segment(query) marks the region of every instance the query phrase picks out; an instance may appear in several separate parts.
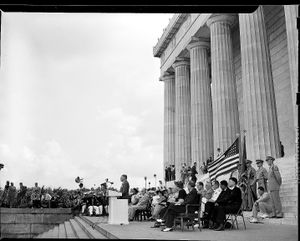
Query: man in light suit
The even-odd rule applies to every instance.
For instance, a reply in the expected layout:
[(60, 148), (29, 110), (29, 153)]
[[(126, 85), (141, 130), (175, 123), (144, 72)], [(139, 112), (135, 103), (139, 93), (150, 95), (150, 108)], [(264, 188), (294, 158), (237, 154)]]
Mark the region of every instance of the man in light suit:
[(268, 176), (268, 189), (270, 192), (271, 199), (272, 201), (272, 212), (269, 218), (282, 218), (283, 216), (282, 209), (282, 205), (280, 199), (279, 192), (282, 181), (281, 175), (279, 171), (279, 168), (273, 163), (275, 159), (271, 156), (266, 156), (266, 161), (269, 167)]

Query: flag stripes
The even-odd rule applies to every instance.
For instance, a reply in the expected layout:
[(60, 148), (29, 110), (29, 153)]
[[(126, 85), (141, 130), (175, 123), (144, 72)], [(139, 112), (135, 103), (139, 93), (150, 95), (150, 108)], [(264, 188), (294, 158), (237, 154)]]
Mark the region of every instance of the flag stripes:
[(224, 154), (219, 157), (208, 166), (208, 171), (211, 179), (215, 179), (219, 176), (226, 174), (237, 168), (237, 164), (239, 163), (239, 151), (238, 144), (239, 138), (237, 138), (233, 144), (224, 152)]

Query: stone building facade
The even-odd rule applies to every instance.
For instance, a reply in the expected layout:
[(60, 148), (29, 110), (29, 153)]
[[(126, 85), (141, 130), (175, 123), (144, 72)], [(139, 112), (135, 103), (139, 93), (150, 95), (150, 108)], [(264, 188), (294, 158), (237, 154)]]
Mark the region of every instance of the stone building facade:
[(154, 49), (154, 56), (161, 58), (161, 79), (165, 86), (165, 130), (164, 163), (180, 165), (183, 161), (191, 165), (191, 161), (196, 161), (200, 164), (211, 156), (215, 157), (218, 146), (224, 152), (236, 138), (236, 134), (245, 129), (247, 138), (247, 154), (250, 159), (264, 158), (267, 154), (280, 158), (280, 140), (284, 148), (285, 156), (295, 156), (296, 111), (295, 98), (297, 86), (297, 48), (295, 39), (297, 35), (295, 22), (296, 12), (291, 13), (291, 7), (295, 10), (297, 6), (260, 6), (254, 14), (175, 14)]
[[(153, 54), (161, 60), (161, 75), (160, 79), (164, 84), (164, 167), (173, 163), (176, 168), (176, 176), (179, 177), (182, 163), (191, 165), (195, 160), (198, 164), (198, 173), (203, 162), (211, 156), (215, 159), (217, 147), (223, 152), (233, 143), (237, 135), (246, 131), (246, 142), (247, 158), (252, 160), (255, 165), (255, 159), (264, 159), (268, 154), (276, 158), (276, 163), (287, 176), (286, 180), (294, 181), (298, 180), (297, 162), (298, 158), (298, 115), (296, 101), (296, 96), (298, 85), (298, 31), (296, 25), (296, 19), (298, 15), (298, 6), (292, 5), (286, 6), (278, 5), (276, 6), (259, 6), (255, 12), (250, 14), (175, 14), (154, 47)], [(281, 149), (283, 145), (285, 155), (281, 157)]]

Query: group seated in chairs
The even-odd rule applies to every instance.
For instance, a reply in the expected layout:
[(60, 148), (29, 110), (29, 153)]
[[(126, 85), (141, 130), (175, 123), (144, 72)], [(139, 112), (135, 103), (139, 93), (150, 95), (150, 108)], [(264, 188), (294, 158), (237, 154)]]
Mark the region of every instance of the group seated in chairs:
[[(209, 228), (217, 231), (221, 231), (228, 227), (232, 228), (235, 223), (237, 227), (237, 217), (240, 216), (243, 218), (245, 229), (246, 227), (241, 207), (242, 203), (241, 191), (239, 187), (237, 187), (237, 178), (231, 177), (228, 183), (225, 180), (220, 182), (221, 189), (217, 181), (214, 182), (213, 186), (208, 185), (206, 186), (207, 190), (204, 190), (203, 183), (197, 183), (197, 189), (193, 180), (187, 183), (188, 195), (183, 187), (183, 182), (174, 182), (175, 186), (172, 191), (167, 194), (166, 192), (160, 194), (161, 201), (157, 202), (152, 209), (152, 215), (148, 220), (154, 221), (152, 228), (161, 227), (163, 232), (173, 231), (177, 225), (181, 225), (181, 232), (184, 228), (184, 222), (188, 228), (191, 227), (197, 227), (200, 231), (204, 228)], [(231, 219), (231, 223), (227, 222)]]

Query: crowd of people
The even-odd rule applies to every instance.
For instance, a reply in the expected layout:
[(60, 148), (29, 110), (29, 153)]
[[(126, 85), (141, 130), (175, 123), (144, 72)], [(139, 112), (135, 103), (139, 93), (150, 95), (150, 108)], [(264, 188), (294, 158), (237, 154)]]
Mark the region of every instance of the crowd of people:
[[(0, 193), (0, 206), (3, 208), (48, 208), (71, 208), (75, 210), (78, 208), (79, 203), (82, 211), (83, 209), (85, 213), (89, 213), (89, 206), (93, 205), (94, 206), (98, 206), (99, 203), (104, 206), (104, 212), (102, 211), (100, 212), (105, 214), (106, 207), (107, 205), (105, 201), (106, 199), (105, 195), (108, 189), (117, 191), (117, 189), (107, 186), (107, 183), (102, 183), (99, 187), (95, 189), (93, 188), (89, 189), (82, 186), (75, 190), (71, 190), (59, 188), (53, 189), (49, 187), (45, 188), (44, 186), (40, 187), (37, 182), (33, 187), (27, 187), (21, 182), (18, 189), (15, 187), (13, 182), (7, 181), (5, 187)], [(92, 212), (99, 215), (98, 209), (94, 208), (97, 209)]]
[[(185, 212), (187, 204), (192, 204), (188, 211), (193, 213), (201, 207), (202, 219), (201, 217), (202, 228), (209, 228), (218, 231), (224, 230), (227, 213), (236, 213), (239, 211), (251, 206), (252, 216), (251, 222), (258, 222), (258, 212), (261, 212), (261, 218), (282, 218), (282, 209), (279, 196), (279, 190), (282, 181), (278, 167), (274, 163), (275, 159), (267, 155), (266, 160), (269, 167), (269, 172), (263, 166), (263, 160), (256, 160), (258, 168), (257, 172), (251, 165), (252, 160), (246, 160), (247, 169), (244, 173), (240, 173), (237, 177), (231, 176), (228, 181), (207, 180), (205, 184), (202, 182), (197, 182), (197, 178), (195, 177), (196, 163), (192, 167), (190, 176), (183, 172), (181, 174), (181, 180), (174, 182), (174, 186), (167, 188), (159, 180), (159, 186), (146, 189), (131, 188), (125, 174), (120, 177), (122, 184), (119, 190), (108, 186), (108, 179), (96, 189), (87, 190), (81, 187), (76, 190), (59, 189), (53, 190), (49, 188), (39, 187), (37, 182), (33, 188), (28, 188), (21, 183), (18, 191), (13, 183), (7, 182), (1, 198), (1, 207), (57, 208), (58, 207), (71, 208), (73, 215), (84, 215), (95, 216), (108, 215), (108, 209), (109, 203), (108, 194), (108, 190), (119, 191), (122, 195), (118, 198), (128, 199), (128, 220), (133, 221), (137, 216), (138, 210), (145, 210), (149, 211), (148, 221), (154, 221), (153, 228), (164, 225), (163, 232), (168, 232), (173, 230), (174, 220), (178, 214)], [(183, 164), (181, 169), (186, 170), (186, 165)], [(196, 228), (198, 224), (195, 222), (191, 222)], [(239, 165), (238, 172), (241, 170)], [(244, 196), (246, 192), (248, 196)]]
[[(128, 213), (128, 217), (129, 221), (133, 221), (137, 210), (145, 210), (149, 202), (151, 203), (151, 216), (147, 219), (154, 222), (153, 228), (162, 226), (166, 227), (161, 231), (168, 232), (173, 230), (174, 220), (178, 214), (185, 212), (185, 208), (187, 204), (201, 204), (202, 219), (201, 217), (202, 228), (209, 228), (218, 231), (224, 230), (226, 225), (231, 226), (226, 222), (226, 214), (231, 213), (237, 213), (243, 209), (252, 211), (252, 215), (250, 222), (254, 223), (258, 222), (258, 213), (260, 213), (260, 218), (283, 218), (282, 208), (279, 196), (279, 191), (282, 180), (278, 167), (274, 163), (275, 159), (268, 155), (265, 160), (269, 167), (268, 171), (263, 166), (263, 160), (255, 160), (259, 170), (256, 170), (251, 166), (252, 160), (246, 160), (246, 171), (235, 177), (231, 175), (228, 181), (224, 179), (220, 182), (216, 180), (208, 181), (205, 183), (193, 181), (192, 176), (182, 175), (180, 181), (175, 181), (173, 188), (159, 188), (153, 192), (143, 189), (139, 192), (136, 190), (132, 190)], [(194, 213), (197, 209), (196, 207), (190, 209), (189, 212)], [(197, 222), (190, 222), (196, 227), (198, 226)], [(186, 169), (186, 165), (182, 165), (182, 169)], [(199, 199), (201, 196), (201, 203)]]

